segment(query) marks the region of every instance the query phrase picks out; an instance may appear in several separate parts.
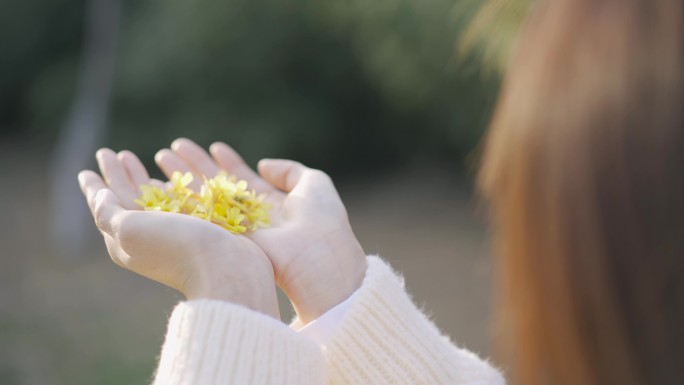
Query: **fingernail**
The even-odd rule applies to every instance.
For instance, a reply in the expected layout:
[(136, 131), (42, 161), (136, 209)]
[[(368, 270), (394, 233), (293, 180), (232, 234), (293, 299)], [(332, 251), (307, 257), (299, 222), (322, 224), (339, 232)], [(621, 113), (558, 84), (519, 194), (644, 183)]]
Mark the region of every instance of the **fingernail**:
[(160, 161), (162, 157), (162, 155), (163, 155), (161, 151), (160, 151), (156, 153), (154, 157), (155, 161)]

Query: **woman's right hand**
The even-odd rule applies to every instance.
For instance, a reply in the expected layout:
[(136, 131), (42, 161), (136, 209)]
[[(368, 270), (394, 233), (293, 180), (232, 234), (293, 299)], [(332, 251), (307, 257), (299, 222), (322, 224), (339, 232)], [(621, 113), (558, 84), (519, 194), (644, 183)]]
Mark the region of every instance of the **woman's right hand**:
[(351, 227), (346, 210), (331, 179), (321, 171), (308, 168), (295, 161), (278, 159), (262, 160), (259, 164), (259, 175), (250, 169), (236, 152), (225, 143), (216, 143), (211, 146), (211, 155), (191, 140), (181, 138), (173, 142), (170, 149), (161, 150), (156, 157), (157, 163), (169, 178), (174, 171), (193, 172), (196, 180), (217, 175), (222, 169), (244, 180), (259, 193), (266, 194), (265, 201), (273, 206), (270, 212), (271, 226), (246, 235), (267, 254), (273, 265), (277, 283), (290, 298), (301, 321), (307, 323), (317, 318), (347, 298), (362, 285), (366, 270), (366, 256)]
[(144, 167), (135, 155), (126, 151), (117, 154), (108, 149), (101, 149), (96, 155), (103, 178), (93, 171), (82, 171), (77, 178), (99, 229), (104, 237), (107, 249), (113, 261), (123, 267), (178, 290), (189, 299), (214, 299), (239, 304), (279, 319), (279, 314), (275, 289), (273, 268), (266, 254), (254, 243), (244, 236), (232, 234), (215, 224), (187, 215), (164, 212), (142, 211), (133, 201), (139, 194), (139, 185), (144, 184), (158, 185), (162, 182), (150, 179)]

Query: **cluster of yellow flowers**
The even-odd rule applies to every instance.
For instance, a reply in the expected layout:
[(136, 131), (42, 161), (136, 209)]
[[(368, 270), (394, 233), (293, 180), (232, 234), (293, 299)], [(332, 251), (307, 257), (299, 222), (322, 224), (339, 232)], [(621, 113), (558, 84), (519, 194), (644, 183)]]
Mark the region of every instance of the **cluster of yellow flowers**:
[(187, 187), (194, 180), (191, 173), (174, 172), (166, 190), (148, 185), (140, 185), (141, 195), (135, 202), (147, 211), (160, 211), (187, 214), (210, 221), (221, 226), (232, 233), (243, 233), (248, 230), (253, 231), (261, 227), (269, 227), (269, 205), (264, 202), (264, 195), (258, 195), (252, 190), (247, 190), (248, 186), (246, 181), (237, 179), (233, 176), (222, 174), (210, 179), (205, 178), (199, 194)]

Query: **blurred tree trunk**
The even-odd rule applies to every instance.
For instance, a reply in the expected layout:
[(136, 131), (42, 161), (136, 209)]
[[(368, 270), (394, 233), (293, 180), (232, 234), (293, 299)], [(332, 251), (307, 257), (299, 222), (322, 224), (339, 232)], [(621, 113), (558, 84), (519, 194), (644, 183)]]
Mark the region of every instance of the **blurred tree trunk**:
[(51, 165), (51, 212), (50, 233), (55, 251), (64, 257), (76, 258), (85, 251), (87, 237), (91, 235), (92, 222), (87, 213), (87, 207), (79, 191), (76, 176), (79, 171), (92, 165), (94, 152), (104, 138), (108, 125), (108, 118), (116, 55), (116, 47), (121, 7), (120, 0), (90, 0), (87, 5), (89, 9), (85, 22), (84, 45), (77, 91), (70, 112), (56, 144)]

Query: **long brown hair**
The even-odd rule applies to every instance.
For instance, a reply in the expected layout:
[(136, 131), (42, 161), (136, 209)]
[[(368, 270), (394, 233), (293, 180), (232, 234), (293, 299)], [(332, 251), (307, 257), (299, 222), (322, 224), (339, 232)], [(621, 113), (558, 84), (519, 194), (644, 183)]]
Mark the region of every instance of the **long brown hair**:
[(684, 134), (683, 130), (684, 2), (675, 0), (541, 0), (518, 43), (487, 138), (479, 185), (491, 203), (499, 249), (499, 321), (514, 382), (525, 385), (684, 384)]

